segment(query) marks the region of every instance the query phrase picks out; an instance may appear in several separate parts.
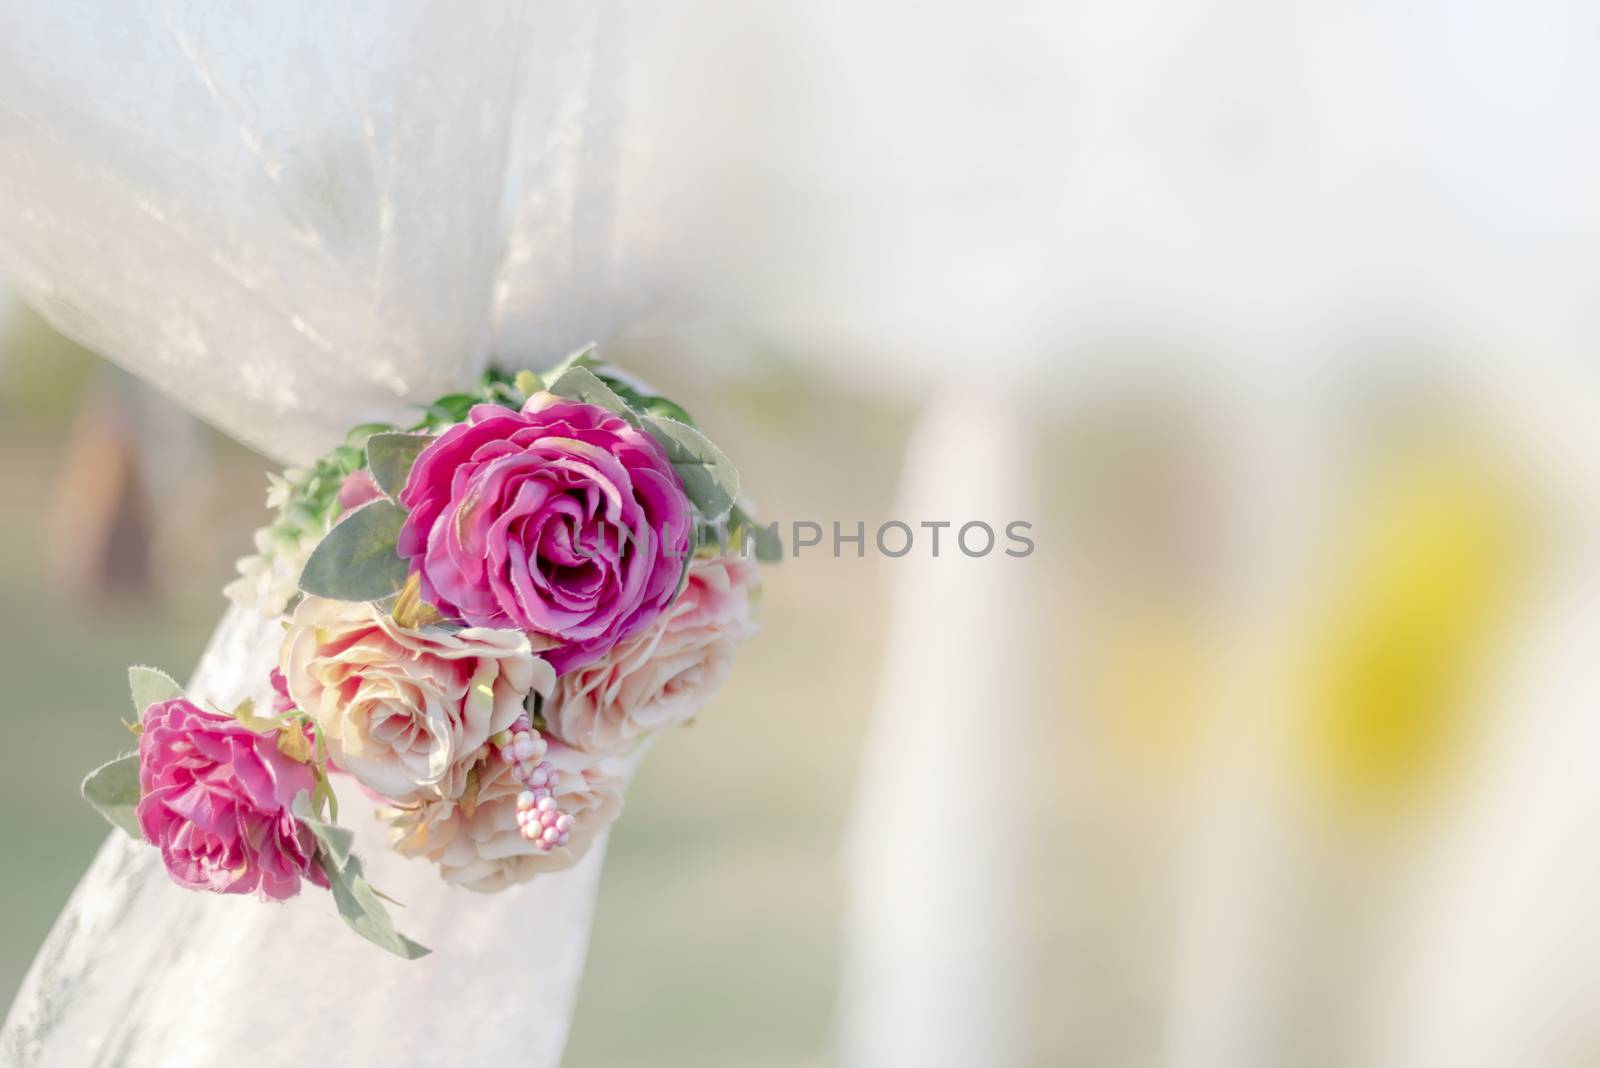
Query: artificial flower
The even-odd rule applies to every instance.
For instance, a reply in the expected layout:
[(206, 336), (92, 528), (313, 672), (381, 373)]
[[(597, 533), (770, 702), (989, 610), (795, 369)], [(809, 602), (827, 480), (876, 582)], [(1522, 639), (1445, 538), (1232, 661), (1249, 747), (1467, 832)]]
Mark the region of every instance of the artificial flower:
[(275, 731), (258, 733), (231, 716), (204, 710), (182, 697), (149, 705), (142, 715), (138, 752), (140, 793), (135, 815), (145, 838), (160, 848), (164, 864), (174, 881), (185, 887), (229, 894), (255, 893), (263, 899), (284, 900), (299, 893), (302, 878), (326, 887), (326, 877), (315, 862), (315, 838), (289, 811), (295, 795), (315, 789), (314, 770), (281, 752)]
[(410, 512), (399, 534), (398, 550), (421, 580), (421, 596), (447, 616), (480, 627), (508, 627), (556, 639), (547, 656), (559, 673), (594, 662), (621, 641), (650, 627), (678, 593), (692, 526), (692, 508), (662, 446), (646, 432), (604, 408), (537, 393), (518, 411), (492, 405), (474, 406), (467, 421), (445, 432), (418, 455), (397, 501)]
[(736, 646), (751, 633), (751, 598), (757, 582), (756, 563), (738, 556), (693, 560), (685, 588), (669, 609), (646, 631), (617, 645), (603, 659), (562, 676), (541, 711), (552, 733), (574, 746), (595, 753), (610, 753), (623, 749), (644, 733), (689, 721), (722, 685), (730, 671)]
[(391, 799), (454, 798), (464, 789), (466, 772), (490, 738), (516, 721), (530, 692), (550, 693), (556, 674), (525, 633), (476, 627), (455, 631), (440, 627), (407, 628), (373, 603), (337, 602), (307, 595), (294, 612), (280, 652), (280, 667), (295, 706), (312, 718), (332, 760), (370, 790)]
[(551, 739), (542, 758), (551, 764), (550, 788), (561, 813), (573, 819), (566, 844), (544, 850), (524, 836), (519, 823), (517, 798), (526, 788), (514, 775), (514, 766), (493, 756), (475, 768), (471, 787), (460, 799), (436, 801), (390, 810), (392, 843), (403, 855), (424, 857), (436, 864), (444, 880), (475, 891), (492, 892), (529, 879), (540, 872), (564, 869), (576, 863), (621, 810), (624, 781), (600, 769), (593, 757)]
[(258, 530), (255, 535), (256, 554), (238, 559), (235, 566), (240, 575), (224, 587), (223, 594), (241, 608), (252, 609), (268, 617), (282, 615), (299, 592), (298, 582), (305, 564), (325, 532), (319, 527), (302, 531), (269, 527)]

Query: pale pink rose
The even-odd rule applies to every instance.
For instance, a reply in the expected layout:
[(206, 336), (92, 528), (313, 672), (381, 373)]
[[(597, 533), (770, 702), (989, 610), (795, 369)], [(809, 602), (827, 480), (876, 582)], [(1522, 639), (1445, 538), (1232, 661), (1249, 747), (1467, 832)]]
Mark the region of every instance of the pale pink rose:
[(521, 632), (478, 628), (455, 631), (437, 627), (407, 629), (373, 604), (332, 601), (307, 595), (297, 607), (280, 651), (280, 666), (296, 706), (312, 718), (326, 742), (329, 756), (367, 788), (390, 799), (453, 798), (464, 789), (466, 772), (481, 755), (490, 736), (509, 727), (520, 713), (531, 690), (547, 695), (554, 686), (554, 672)]
[(559, 810), (575, 819), (567, 844), (545, 851), (523, 837), (516, 819), (516, 796), (525, 788), (511, 774), (511, 765), (493, 757), (478, 767), (476, 789), (455, 800), (430, 801), (390, 812), (392, 845), (403, 855), (425, 857), (437, 865), (444, 880), (476, 891), (491, 892), (531, 879), (535, 874), (569, 868), (585, 855), (597, 835), (613, 821), (621, 810), (624, 781), (599, 769), (593, 758), (552, 739), (544, 758), (554, 766), (552, 788)]
[(541, 711), (553, 734), (570, 744), (598, 755), (622, 751), (643, 734), (689, 721), (726, 681), (737, 645), (752, 632), (751, 601), (758, 582), (755, 562), (737, 557), (693, 560), (684, 592), (648, 631), (615, 646), (603, 660), (563, 675)]
[(185, 887), (229, 894), (255, 893), (263, 899), (283, 900), (299, 893), (302, 878), (326, 887), (326, 877), (314, 861), (316, 846), (313, 834), (290, 813), (295, 795), (315, 789), (313, 769), (288, 757), (277, 747), (277, 732), (256, 733), (231, 716), (209, 711), (180, 698), (149, 705), (142, 714), (138, 751), (140, 794), (135, 816), (146, 839), (159, 847), (171, 879)]

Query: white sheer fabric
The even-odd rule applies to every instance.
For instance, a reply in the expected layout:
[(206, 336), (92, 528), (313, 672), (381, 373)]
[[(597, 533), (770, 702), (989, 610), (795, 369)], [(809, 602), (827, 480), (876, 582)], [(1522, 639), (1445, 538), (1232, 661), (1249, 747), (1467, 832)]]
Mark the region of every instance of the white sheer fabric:
[[(58, 921), (20, 991), (0, 1043), (0, 1058), (12, 1065), (206, 1066), (221, 1063), (456, 1063), (464, 1057), (534, 1065), (558, 1064), (578, 987), (605, 845), (603, 838), (577, 867), (491, 895), (474, 894), (442, 882), (430, 865), (403, 859), (388, 849), (382, 824), (368, 817), (372, 805), (343, 780), (340, 806), (375, 886), (405, 903), (393, 911), (400, 928), (435, 951), (416, 963), (390, 957), (346, 930), (325, 895), (310, 892), (281, 906), (186, 891), (171, 884), (155, 851), (118, 833), (111, 834)], [(233, 608), (221, 623), (188, 690), (225, 708), (247, 694), (268, 702), (271, 692), (262, 682), (275, 661), (282, 627), (251, 612)]]
[[(542, 3), (274, 5), (225, 12), (203, 2), (0, 4), (0, 272), (59, 328), (159, 386), (229, 433), (287, 462), (313, 457), (360, 421), (405, 418), (408, 406), (470, 384), (491, 358), (554, 359), (571, 343), (606, 334), (620, 310), (609, 269), (616, 210), (615, 5)], [(405, 903), (396, 921), (436, 954), (417, 963), (395, 961), (342, 929), (330, 903), (314, 893), (281, 908), (184, 892), (169, 884), (154, 852), (112, 835), (56, 924), (6, 1021), (0, 1059), (18, 1065), (281, 1063), (558, 1063), (582, 967), (604, 841), (577, 868), (489, 897), (447, 886), (428, 865), (392, 856), (360, 797), (346, 797), (346, 811), (377, 886)], [(233, 610), (220, 625), (191, 691), (224, 704), (263, 685), (281, 632), (277, 623)], [(312, 992), (287, 1002), (269, 992)]]
[(198, 1), (4, 5), (0, 61), (0, 267), (20, 293), (61, 329), (176, 396), (205, 418), (257, 448), (293, 461), (315, 455), (355, 422), (405, 417), (406, 406), (457, 389), (481, 371), (492, 355), (549, 358), (608, 327), (617, 313), (607, 278), (616, 185), (616, 5), (360, 3), (327, 10), (292, 4), (226, 11)]

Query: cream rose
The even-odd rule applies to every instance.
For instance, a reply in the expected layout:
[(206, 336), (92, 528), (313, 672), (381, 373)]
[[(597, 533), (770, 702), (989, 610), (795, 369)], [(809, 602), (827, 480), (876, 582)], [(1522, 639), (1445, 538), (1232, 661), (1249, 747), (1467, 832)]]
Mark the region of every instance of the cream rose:
[(521, 835), (516, 817), (516, 797), (525, 788), (512, 776), (509, 765), (493, 757), (478, 765), (466, 792), (455, 800), (435, 800), (389, 810), (392, 844), (402, 855), (426, 857), (437, 865), (444, 880), (479, 892), (492, 892), (532, 878), (537, 873), (568, 868), (584, 856), (596, 838), (620, 813), (625, 780), (602, 771), (591, 757), (551, 739), (545, 758), (555, 768), (551, 789), (560, 811), (574, 818), (568, 844), (544, 851)]
[(519, 714), (530, 691), (549, 694), (555, 683), (554, 669), (537, 654), (528, 637), (517, 631), (474, 628), (453, 632), (436, 626), (410, 630), (370, 603), (339, 602), (307, 595), (295, 610), (280, 653), (280, 667), (295, 704), (315, 721), (334, 761), (370, 790), (396, 801), (455, 798), (465, 789), (467, 771), (480, 756), (490, 736), (509, 727)]
[(726, 681), (737, 645), (753, 631), (750, 600), (757, 584), (757, 567), (753, 561), (735, 557), (692, 560), (685, 590), (649, 630), (616, 646), (602, 660), (563, 675), (541, 712), (552, 733), (571, 745), (599, 755), (621, 751), (645, 733), (689, 721)]

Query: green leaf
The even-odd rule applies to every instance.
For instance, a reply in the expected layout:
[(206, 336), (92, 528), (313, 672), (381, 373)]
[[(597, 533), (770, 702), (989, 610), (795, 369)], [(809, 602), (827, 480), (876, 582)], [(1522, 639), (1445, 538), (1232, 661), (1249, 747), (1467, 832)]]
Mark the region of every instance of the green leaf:
[(698, 430), (676, 420), (652, 416), (641, 417), (641, 426), (662, 444), (689, 498), (700, 512), (705, 522), (716, 523), (725, 519), (738, 497), (739, 479), (737, 471), (729, 459)]
[(291, 810), (295, 816), (307, 824), (316, 836), (322, 853), (326, 860), (338, 868), (345, 869), (353, 857), (354, 834), (349, 829), (321, 820), (314, 814), (307, 794), (303, 791), (293, 799)]
[[(314, 729), (315, 749), (312, 766), (315, 777), (315, 784), (311, 798), (311, 805), (318, 818), (335, 822), (338, 817), (338, 797), (332, 788), (328, 773), (328, 759), (325, 732)], [(306, 716), (304, 726), (311, 727), (310, 717)]]
[(753, 537), (755, 544), (754, 554), (758, 561), (764, 563), (778, 563), (783, 560), (784, 554), (781, 540), (770, 527), (753, 524), (744, 528), (747, 537)]
[(382, 491), (392, 499), (397, 497), (405, 482), (415, 461), (422, 451), (435, 440), (432, 436), (406, 433), (378, 433), (369, 438), (366, 444), (367, 463), (373, 477)]
[(341, 474), (346, 474), (359, 468), (363, 458), (363, 453), (361, 449), (349, 444), (341, 444), (333, 449), (329, 454), (328, 458)]
[(245, 697), (229, 714), (245, 728), (259, 734), (265, 734), (282, 728), (284, 722), (278, 717), (260, 717), (255, 714), (255, 704), (253, 698)]
[(574, 366), (563, 373), (548, 386), (548, 391), (554, 395), (601, 407), (634, 421), (636, 417), (624, 400), (584, 366)]
[(338, 816), (338, 808), (337, 795), (333, 790), (324, 765), (319, 762), (314, 768), (316, 778), (312, 802), (313, 809), (320, 816), (324, 815), (331, 820), (336, 820)]
[(605, 364), (596, 364), (590, 370), (632, 409), (642, 415), (662, 416), (692, 426), (698, 425), (687, 410), (670, 399), (652, 391), (648, 386), (627, 377), (616, 368)]
[(406, 515), (403, 509), (388, 500), (376, 500), (350, 513), (333, 527), (313, 551), (301, 575), (300, 587), (305, 593), (341, 601), (376, 601), (396, 593), (403, 587), (408, 573), (407, 562), (396, 553), (397, 537)]
[(292, 813), (311, 829), (318, 841), (317, 861), (327, 876), (336, 905), (345, 923), (358, 934), (391, 953), (408, 960), (420, 958), (432, 951), (397, 932), (377, 892), (365, 880), (360, 860), (351, 851), (353, 836), (348, 830), (315, 819), (306, 792), (301, 791), (292, 802)]
[(730, 539), (736, 542), (739, 551), (744, 552), (744, 546), (740, 539), (752, 539), (754, 543), (754, 555), (759, 562), (768, 563), (782, 562), (783, 550), (781, 540), (773, 528), (777, 524), (762, 526), (736, 504), (730, 515)]
[(540, 375), (527, 369), (517, 373), (513, 380), (515, 388), (526, 398), (544, 389), (544, 382)]
[(486, 388), (486, 402), (513, 409), (520, 409), (525, 401), (525, 397), (513, 384), (504, 382), (493, 382)]
[(181, 686), (169, 676), (157, 669), (145, 666), (134, 666), (127, 669), (131, 696), (137, 717), (142, 717), (143, 712), (151, 705), (182, 697), (183, 693)]
[(361, 424), (350, 430), (346, 435), (345, 444), (358, 448), (362, 448), (368, 439), (375, 434), (395, 431), (397, 428), (390, 423), (371, 423)]
[(82, 782), (82, 795), (106, 820), (135, 838), (142, 840), (143, 836), (135, 815), (135, 808), (140, 800), (139, 761), (136, 753), (131, 753), (112, 760), (91, 772)]
[[(663, 396), (646, 396), (631, 391), (623, 394), (624, 398), (637, 410), (645, 414), (667, 418), (693, 427), (697, 425), (691, 415), (677, 403)], [(615, 389), (616, 384), (611, 383)]]
[(697, 523), (691, 523), (689, 528), (688, 537), (684, 552), (683, 564), (675, 597), (682, 594), (688, 583), (690, 566), (704, 545), (706, 532), (709, 528)]
[(598, 348), (593, 342), (570, 354), (554, 366), (541, 374), (542, 380), (546, 383), (554, 383), (566, 372), (575, 367), (579, 367), (592, 369), (601, 365), (601, 361), (594, 354)]
[(472, 406), (481, 402), (482, 398), (476, 394), (464, 393), (445, 395), (426, 408), (429, 425), (434, 425), (459, 422), (466, 418)]
[[(620, 414), (650, 415), (664, 417), (693, 427), (697, 424), (687, 410), (668, 398), (656, 393), (598, 357), (596, 345), (591, 344), (574, 353), (536, 379), (542, 378), (543, 388), (558, 395), (600, 405)], [(576, 375), (566, 387), (557, 387), (561, 380), (576, 370), (587, 371), (588, 377), (599, 381), (598, 389), (584, 377)], [(531, 396), (539, 387), (536, 381), (530, 381), (531, 388), (524, 389), (525, 394)], [(592, 392), (593, 396), (581, 395), (574, 391), (580, 388)], [(520, 375), (517, 380), (520, 388), (524, 381)]]

